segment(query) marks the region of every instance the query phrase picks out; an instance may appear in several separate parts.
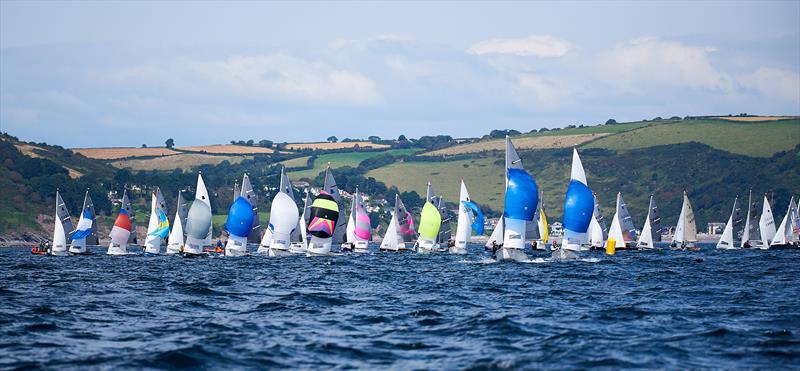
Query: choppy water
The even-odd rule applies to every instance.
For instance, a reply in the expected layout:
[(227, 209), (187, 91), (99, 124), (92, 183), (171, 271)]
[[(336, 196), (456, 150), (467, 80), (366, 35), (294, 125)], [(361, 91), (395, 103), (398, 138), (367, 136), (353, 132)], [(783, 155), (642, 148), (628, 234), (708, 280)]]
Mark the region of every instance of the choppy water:
[(161, 368), (184, 367), (214, 369), (281, 367), (292, 368), (393, 368), (402, 369), (531, 368), (559, 369), (599, 367), (662, 368), (800, 368), (800, 251), (624, 251), (611, 258), (592, 251), (579, 261), (550, 262), (543, 253), (529, 263), (493, 263), (478, 245), (467, 255), (368, 254), (318, 258), (295, 257), (281, 258), (260, 257), (189, 259), (174, 257), (52, 257), (34, 256), (25, 248), (0, 249), (0, 368), (35, 366), (74, 368)]

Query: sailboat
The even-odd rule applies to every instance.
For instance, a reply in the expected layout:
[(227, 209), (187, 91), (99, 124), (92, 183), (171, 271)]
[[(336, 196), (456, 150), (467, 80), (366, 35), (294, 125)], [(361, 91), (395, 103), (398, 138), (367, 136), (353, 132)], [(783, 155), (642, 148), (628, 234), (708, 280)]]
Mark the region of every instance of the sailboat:
[(428, 182), (426, 192), (426, 200), (421, 212), (419, 230), (419, 236), (415, 245), (416, 251), (420, 253), (431, 253), (440, 246), (437, 242), (442, 222), (442, 216), (439, 209), (438, 203), (435, 205), (436, 197), (430, 182)]
[(549, 239), (549, 225), (547, 220), (545, 202), (543, 194), (540, 195), (539, 207), (536, 214), (535, 220), (537, 225), (538, 233), (538, 238), (535, 239), (536, 244), (535, 245), (537, 250), (546, 250)]
[(760, 232), (758, 224), (758, 214), (753, 210), (757, 210), (756, 204), (752, 199), (752, 189), (750, 189), (748, 197), (748, 207), (745, 222), (742, 233), (740, 246), (741, 248), (760, 247), (761, 243), (760, 236)]
[(733, 243), (736, 235), (736, 227), (741, 221), (741, 209), (738, 202), (738, 195), (734, 201), (732, 212), (725, 226), (721, 237), (716, 246), (717, 249), (736, 249), (740, 248)]
[(186, 201), (182, 195), (182, 191), (179, 190), (176, 205), (176, 214), (172, 225), (172, 229), (169, 235), (167, 243), (166, 254), (170, 255), (179, 253), (184, 245), (184, 227), (186, 223), (186, 219), (188, 214), (188, 209)]
[(759, 226), (761, 241), (761, 243), (758, 247), (762, 249), (768, 249), (776, 233), (774, 218), (768, 199), (767, 199), (766, 194), (764, 197), (761, 216), (759, 222)]
[(307, 230), (311, 237), (308, 243), (306, 251), (306, 256), (323, 255), (330, 255), (339, 216), (339, 206), (334, 197), (330, 194), (323, 190), (313, 201), (311, 209), (311, 219), (308, 223)]
[(212, 230), (212, 214), (209, 195), (203, 180), (202, 174), (198, 174), (198, 177), (194, 201), (188, 211), (186, 230), (187, 238), (182, 254), (186, 257), (200, 256), (205, 254), (204, 249), (211, 246)]
[(146, 238), (144, 246), (144, 255), (157, 255), (161, 253), (161, 246), (164, 240), (169, 234), (169, 225), (164, 197), (158, 187), (151, 193), (151, 210)]
[(305, 188), (305, 197), (303, 211), (299, 216), (297, 227), (298, 232), (297, 235), (297, 240), (292, 240), (289, 250), (290, 254), (305, 254), (307, 249), (308, 241), (308, 235), (306, 226), (310, 218), (312, 201), (309, 190)]
[(398, 195), (395, 193), (395, 204), (388, 227), (380, 246), (380, 251), (389, 251), (393, 252), (404, 251), (408, 251), (406, 243), (411, 243), (416, 239), (413, 219), (406, 209)]
[[(570, 182), (566, 193), (563, 225), (564, 231), (564, 236), (562, 242), (562, 249), (568, 251), (577, 251), (581, 250), (581, 245), (588, 242), (587, 231), (593, 215), (595, 202), (594, 196), (587, 183), (585, 172), (577, 151), (574, 147), (573, 150)], [(559, 252), (558, 258), (572, 258), (572, 256), (563, 252)]]
[(73, 231), (73, 224), (68, 210), (62, 198), (58, 189), (56, 195), (56, 200), (54, 226), (53, 241), (50, 253), (51, 255), (62, 256), (68, 255), (68, 251), (67, 240), (68, 240), (67, 231)]
[(252, 206), (246, 198), (240, 195), (235, 199), (230, 208), (226, 222), (225, 227), (229, 235), (225, 248), (225, 256), (242, 256), (247, 254), (247, 240), (253, 224), (254, 215)]
[(450, 211), (447, 207), (443, 196), (436, 196), (436, 204), (442, 219), (438, 235), (436, 241), (436, 251), (446, 251), (452, 242), (452, 231), (450, 223), (452, 213)]
[(478, 235), (483, 234), (484, 222), (484, 216), (478, 205), (473, 202), (470, 197), (464, 182), (462, 178), (460, 185), (459, 204), (456, 233), (454, 242), (449, 248), (449, 253), (462, 254), (467, 254), (467, 246), (472, 232)]
[[(342, 211), (345, 209), (343, 201), (332, 172), (330, 165), (326, 167), (323, 190), (335, 200), (338, 210)], [(333, 235), (331, 240), (333, 245), (339, 248), (345, 240), (347, 219), (340, 216), (337, 220)]]
[(247, 200), (251, 207), (253, 215), (253, 219), (250, 231), (248, 234), (247, 242), (258, 243), (261, 237), (261, 228), (258, 210), (258, 198), (254, 190), (248, 175), (245, 173), (243, 176), (243, 181), (239, 195)]
[(258, 249), (258, 253), (268, 253), (269, 256), (285, 256), (290, 254), (289, 250), (294, 234), (299, 240), (299, 232), (298, 225), (299, 211), (294, 197), (294, 193), (284, 167), (281, 171), (281, 179), (278, 193), (274, 196), (271, 207), (269, 223)]
[[(523, 251), (525, 244), (528, 224), (533, 222), (538, 204), (538, 196), (539, 192), (536, 183), (529, 173), (525, 171), (520, 158), (511, 141), (510, 137), (506, 136), (505, 171), (505, 187), (504, 214), (486, 245), (493, 248), (494, 255), (497, 260), (527, 260), (527, 256)], [(496, 244), (500, 248), (495, 248)]]
[[(646, 217), (645, 222), (640, 235), (636, 243), (636, 247), (640, 249), (651, 249), (655, 248), (653, 236), (654, 229), (651, 221), (658, 218), (657, 206), (655, 204), (653, 195), (651, 195), (649, 200), (648, 213)], [(657, 233), (660, 233), (660, 230), (657, 230)]]
[(356, 188), (353, 199), (346, 229), (346, 242), (342, 244), (342, 249), (349, 249), (358, 252), (367, 252), (368, 248), (368, 243), (371, 236), (371, 229), (370, 220), (363, 203), (358, 187)]
[(602, 249), (608, 236), (608, 232), (602, 212), (596, 193), (594, 193), (595, 201), (592, 217), (587, 231), (588, 241), (588, 249)]
[(634, 246), (635, 242), (638, 238), (636, 230), (633, 224), (631, 216), (623, 199), (620, 193), (618, 191), (616, 203), (616, 211), (612, 221), (611, 227), (608, 234), (608, 239), (615, 238), (615, 249), (623, 249)]
[(796, 234), (796, 230), (798, 214), (797, 206), (794, 201), (794, 197), (792, 197), (789, 204), (786, 214), (782, 220), (770, 245), (770, 248), (785, 248), (792, 247), (798, 239), (798, 235)]
[(126, 191), (124, 191), (120, 207), (119, 213), (117, 217), (110, 233), (110, 237), (111, 241), (108, 248), (107, 253), (109, 255), (128, 255), (127, 246), (131, 241), (135, 241), (134, 213), (132, 208)]
[(695, 243), (697, 242), (697, 232), (694, 213), (685, 190), (684, 189), (682, 207), (672, 240), (672, 248), (693, 248)]
[(69, 253), (75, 255), (84, 255), (88, 254), (87, 247), (87, 239), (95, 232), (94, 224), (95, 216), (93, 208), (93, 204), (87, 189), (85, 196), (82, 211), (75, 231), (72, 232), (71, 237), (71, 241), (69, 249)]

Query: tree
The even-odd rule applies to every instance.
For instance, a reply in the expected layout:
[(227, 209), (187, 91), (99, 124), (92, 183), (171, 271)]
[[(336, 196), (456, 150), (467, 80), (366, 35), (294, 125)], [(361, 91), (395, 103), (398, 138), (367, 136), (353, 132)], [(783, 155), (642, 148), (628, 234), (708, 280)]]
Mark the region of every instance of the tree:
[(141, 147), (142, 148), (147, 148), (147, 145), (146, 144), (142, 144)]
[(381, 138), (377, 136), (369, 136), (368, 139), (371, 142), (377, 142), (381, 140)]
[(172, 138), (170, 138), (165, 141), (166, 148), (172, 149), (174, 146), (174, 139)]
[(255, 142), (254, 141), (253, 139), (249, 139), (246, 143), (247, 146), (253, 146)]
[(273, 141), (264, 139), (263, 139), (259, 141), (259, 145), (262, 147), (264, 147), (269, 148), (273, 146)]
[(406, 142), (408, 141), (405, 135), (400, 135), (397, 140), (399, 142)]
[(605, 125), (613, 125), (617, 124), (617, 121), (614, 119), (608, 119), (605, 123)]
[(335, 136), (331, 136), (327, 138), (327, 141), (332, 143), (336, 143), (338, 140), (339, 139)]

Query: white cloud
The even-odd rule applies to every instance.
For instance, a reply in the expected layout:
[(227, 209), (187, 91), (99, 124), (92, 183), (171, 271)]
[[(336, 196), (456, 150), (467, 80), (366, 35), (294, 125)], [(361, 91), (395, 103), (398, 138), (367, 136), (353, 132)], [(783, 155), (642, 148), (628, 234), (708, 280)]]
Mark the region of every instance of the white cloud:
[(736, 80), (743, 86), (755, 90), (768, 97), (790, 101), (800, 104), (800, 73), (773, 68), (759, 68), (755, 72), (741, 76)]
[(399, 44), (403, 45), (412, 43), (414, 40), (411, 38), (403, 36), (391, 34), (385, 34), (363, 39), (353, 39), (343, 38), (335, 39), (328, 44), (331, 49), (344, 49), (348, 48), (367, 49), (372, 46), (391, 44)]
[(539, 75), (527, 73), (529, 74), (520, 74), (517, 81), (521, 89), (521, 94), (523, 97), (532, 95), (533, 101), (542, 106), (553, 106), (563, 102), (566, 99), (570, 97), (571, 93), (570, 89), (564, 84), (558, 81)]
[(552, 57), (560, 57), (565, 55), (570, 49), (570, 44), (564, 40), (552, 36), (544, 35), (533, 35), (526, 38), (508, 39), (492, 39), (479, 42), (471, 46), (466, 52), (476, 55), (493, 54), (511, 54), (519, 56)]
[(662, 41), (656, 38), (640, 38), (618, 46), (608, 52), (601, 54), (597, 60), (597, 66), (600, 78), (633, 91), (640, 91), (650, 87), (670, 86), (674, 87), (728, 90), (732, 88), (730, 78), (716, 69), (709, 60), (709, 55), (715, 49), (687, 45), (676, 42)]

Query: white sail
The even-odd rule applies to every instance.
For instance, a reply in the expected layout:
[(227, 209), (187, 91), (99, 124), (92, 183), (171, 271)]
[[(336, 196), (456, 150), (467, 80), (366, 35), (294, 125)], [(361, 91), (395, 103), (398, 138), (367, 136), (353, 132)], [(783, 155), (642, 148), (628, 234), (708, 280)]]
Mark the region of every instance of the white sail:
[(151, 195), (151, 211), (145, 243), (145, 252), (151, 254), (161, 254), (161, 246), (163, 242), (163, 238), (155, 234), (159, 227), (159, 214), (162, 213), (165, 215), (166, 207), (163, 195), (158, 187)]
[(472, 215), (464, 203), (470, 201), (470, 195), (462, 178), (460, 185), (459, 204), (454, 248), (464, 250), (466, 253), (466, 248), (470, 238), (472, 230)]
[[(261, 235), (261, 227), (257, 203), (257, 196), (253, 188), (248, 175), (245, 173), (243, 176), (243, 180), (240, 192), (238, 196), (244, 197), (250, 204), (253, 211), (254, 218), (248, 238), (248, 242), (258, 242)], [(235, 202), (236, 197), (234, 197)]]
[(589, 242), (590, 246), (594, 247), (599, 248), (603, 246), (605, 241), (602, 228), (596, 218), (596, 214), (593, 214), (587, 233), (589, 237)]
[[(790, 220), (787, 232), (787, 236), (789, 236), (789, 242), (797, 242), (800, 238), (800, 210), (798, 210), (800, 200), (797, 200), (797, 202), (792, 202), (790, 206)], [(795, 200), (793, 196), (793, 200)]]
[(494, 243), (498, 245), (503, 245), (504, 239), (503, 241), (504, 235), (504, 219), (501, 215), (495, 227), (485, 245), (485, 247), (490, 248), (492, 247)]
[(769, 247), (772, 240), (775, 237), (776, 231), (774, 219), (769, 202), (766, 196), (764, 196), (762, 211), (761, 217), (759, 223), (759, 227), (761, 234), (761, 248), (765, 249)]
[(183, 227), (188, 213), (188, 209), (186, 206), (186, 202), (182, 195), (182, 191), (179, 190), (176, 206), (176, 212), (172, 228), (167, 243), (166, 254), (174, 254), (179, 253), (184, 243), (184, 234)]
[(697, 242), (697, 232), (694, 214), (686, 192), (684, 190), (682, 207), (678, 222), (676, 225), (675, 232), (672, 239), (673, 242), (678, 243)]
[(283, 252), (288, 253), (291, 242), (291, 236), (292, 232), (297, 226), (300, 215), (298, 208), (296, 204), (289, 195), (283, 192), (278, 192), (273, 200), (271, 208), (268, 230), (271, 238), (268, 247), (261, 245), (258, 250), (259, 253), (269, 253), (272, 255), (278, 255)]
[(93, 223), (95, 219), (93, 210), (93, 206), (88, 190), (86, 192), (83, 206), (76, 229), (72, 234), (69, 250), (69, 253), (74, 254), (82, 254), (87, 252), (87, 238), (95, 234), (95, 229)]
[(651, 214), (654, 207), (654, 203), (653, 196), (651, 195), (648, 209), (648, 213), (643, 227), (641, 233), (637, 242), (637, 248), (651, 249), (655, 247), (653, 242), (651, 222)]
[(356, 188), (356, 191), (353, 197), (346, 229), (346, 242), (350, 243), (354, 243), (356, 240), (355, 232), (356, 226), (356, 216), (359, 194), (358, 188)]
[[(578, 231), (572, 231), (565, 222), (564, 232), (562, 240), (562, 248), (566, 250), (575, 251), (581, 251), (581, 245), (588, 243), (589, 237), (587, 234), (588, 226), (591, 222), (591, 215), (585, 215), (588, 217), (586, 225), (582, 227), (586, 230)], [(573, 148), (571, 167), (570, 184), (574, 181), (583, 185), (588, 191), (588, 185), (584, 169), (578, 153), (577, 149)], [(570, 187), (568, 190), (567, 199), (565, 202), (565, 214), (564, 221), (566, 221), (568, 212), (566, 203), (570, 199), (569, 194)], [(572, 211), (576, 213), (569, 215), (580, 219), (584, 216), (576, 212), (578, 211)], [(592, 200), (592, 205), (596, 205), (596, 200)], [(594, 198), (593, 194), (590, 195)]]
[(716, 246), (717, 249), (735, 249), (734, 240), (734, 232), (735, 214), (737, 213), (738, 197), (734, 201), (734, 206), (721, 236), (721, 237)]
[(399, 231), (399, 225), (396, 213), (392, 213), (392, 216), (389, 224), (380, 246), (380, 250), (398, 251), (400, 247), (400, 243), (402, 242), (402, 237)]
[(212, 215), (209, 195), (205, 185), (201, 173), (198, 176), (195, 198), (190, 208), (188, 213), (186, 229), (187, 235), (184, 252), (190, 254), (203, 254), (205, 247), (210, 246), (212, 224), (211, 219)]
[(57, 189), (56, 198), (56, 208), (54, 224), (53, 242), (51, 248), (51, 255), (67, 255), (67, 231), (72, 229), (72, 223), (65, 204), (60, 195), (60, 193)]
[(776, 233), (770, 245), (772, 246), (785, 245), (789, 244), (793, 238), (791, 224), (792, 214), (793, 212), (794, 198), (791, 199), (785, 215), (776, 231)]
[(608, 239), (615, 239), (615, 247), (620, 248), (626, 246), (626, 242), (624, 237), (622, 233), (622, 225), (620, 217), (621, 212), (620, 201), (621, 197), (621, 193), (617, 194), (615, 213), (612, 219), (612, 223), (608, 235)]

